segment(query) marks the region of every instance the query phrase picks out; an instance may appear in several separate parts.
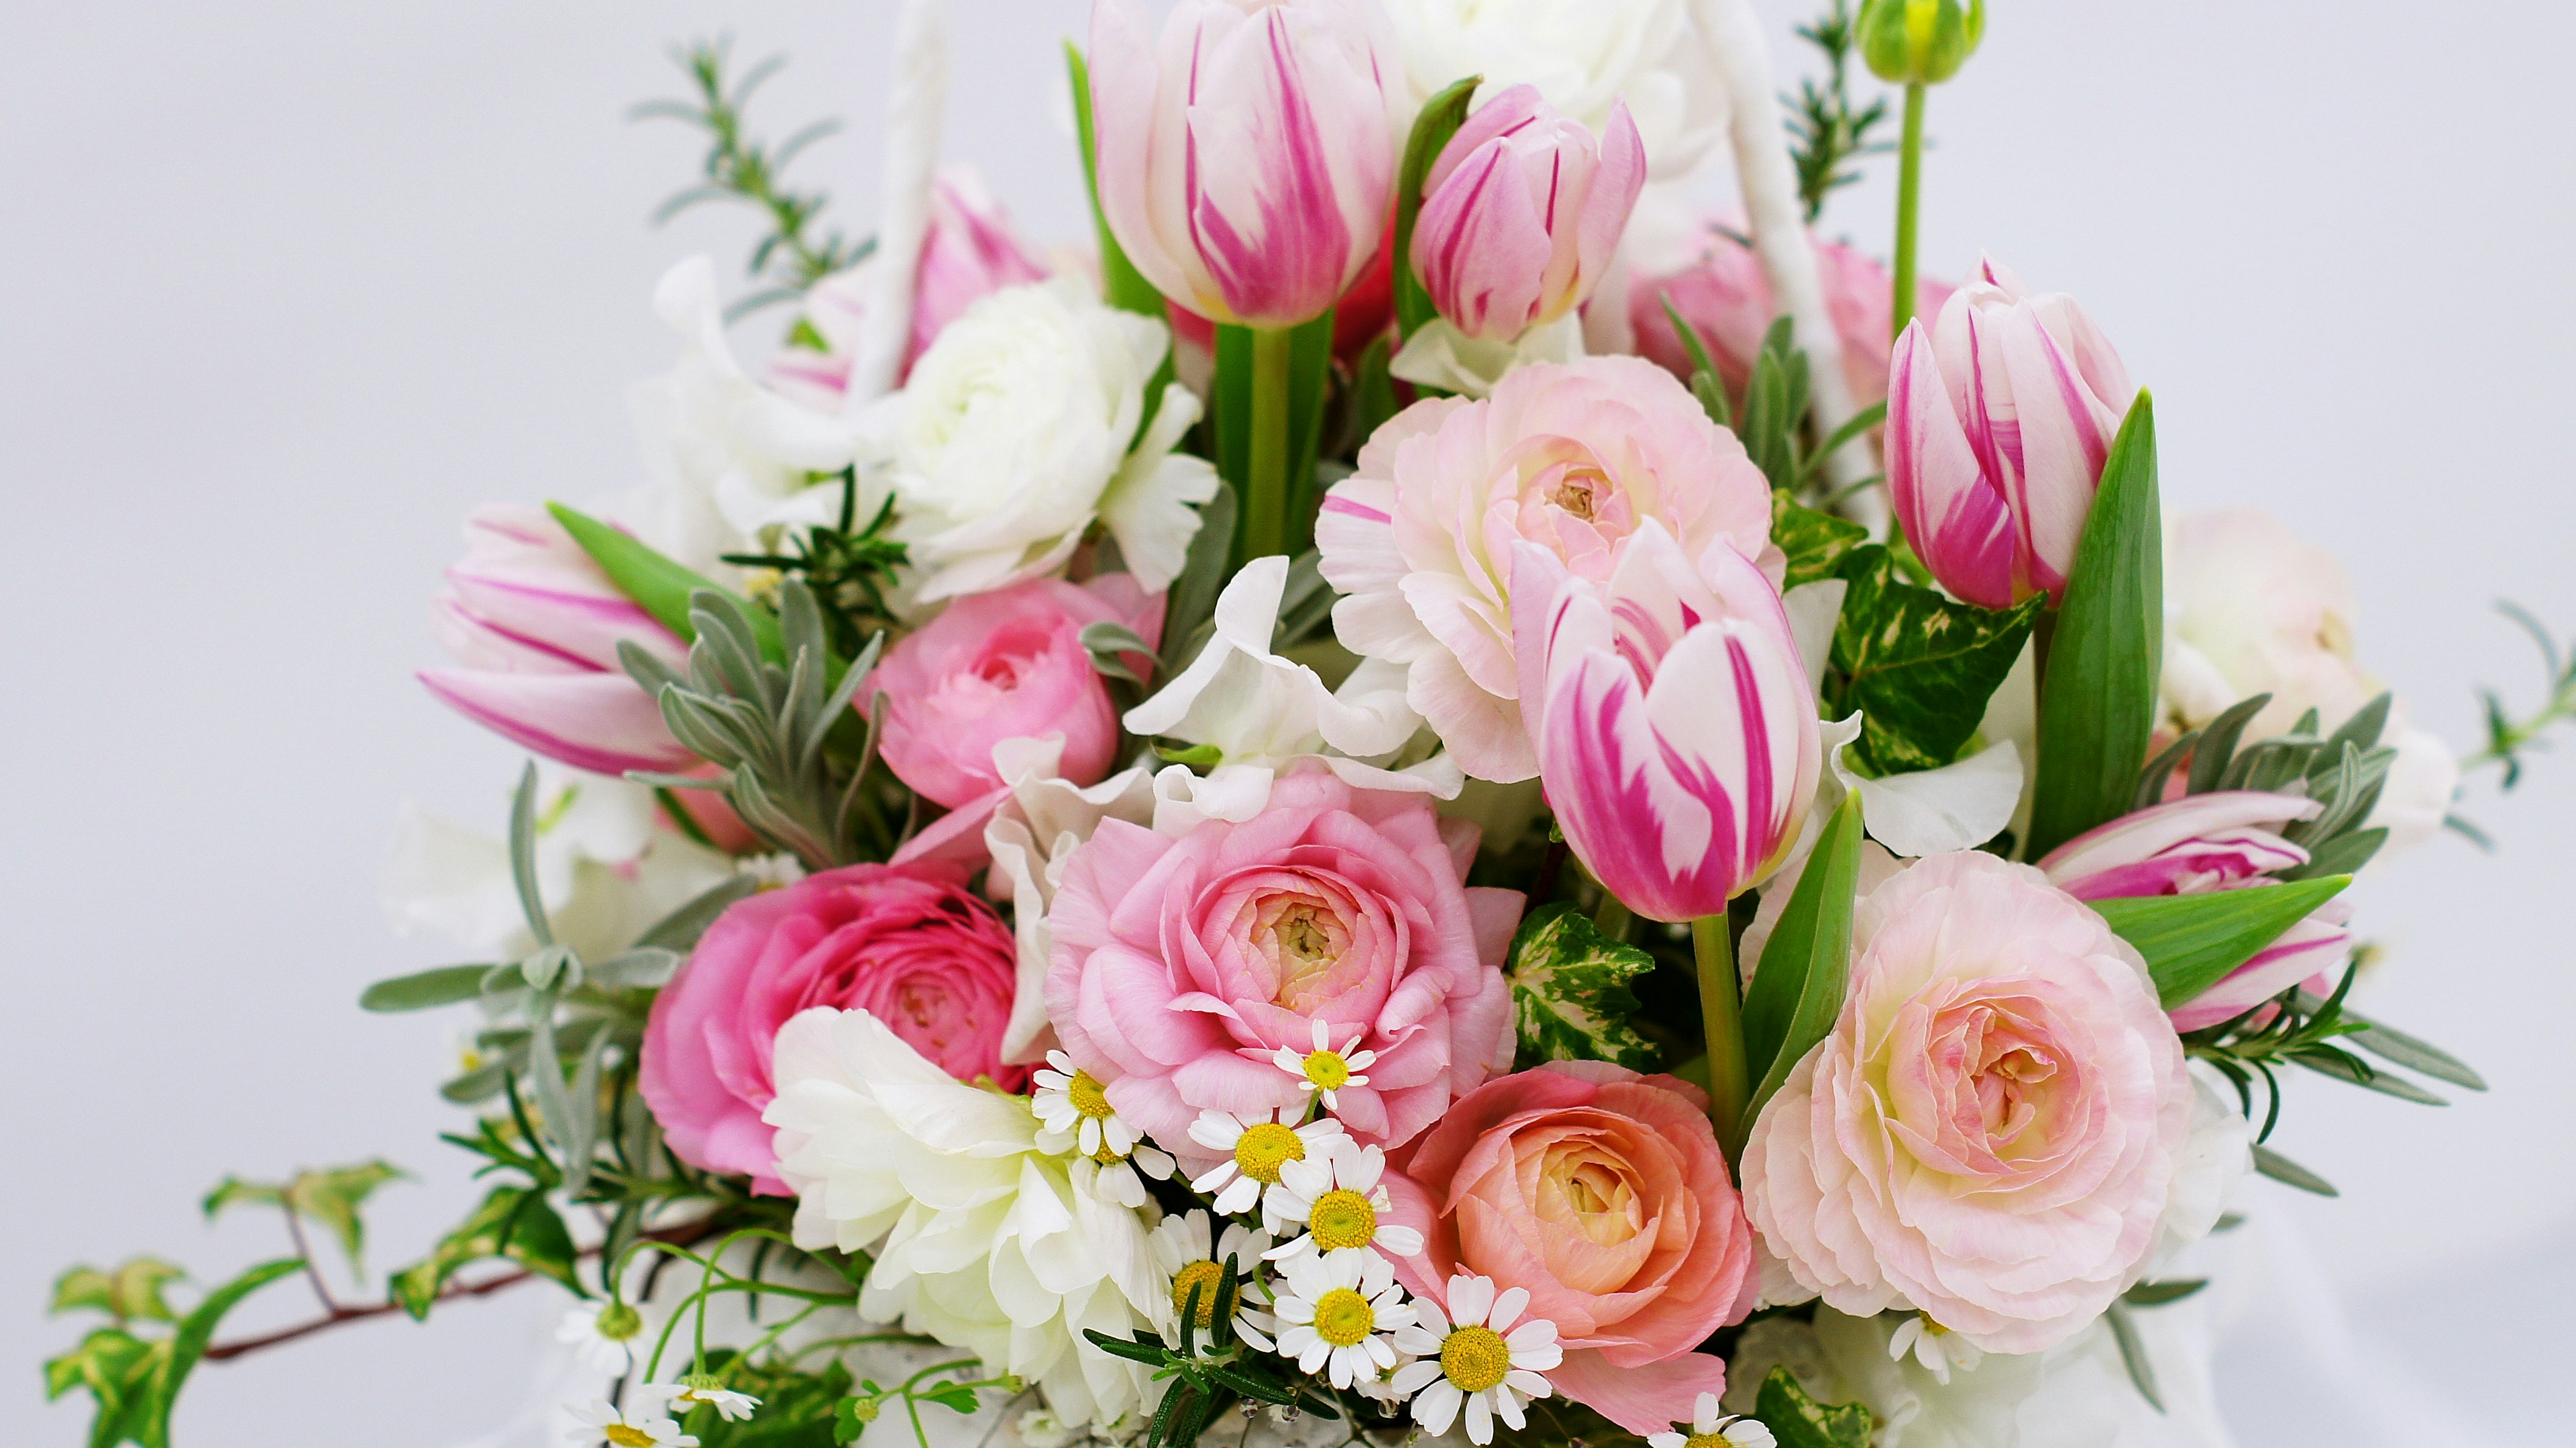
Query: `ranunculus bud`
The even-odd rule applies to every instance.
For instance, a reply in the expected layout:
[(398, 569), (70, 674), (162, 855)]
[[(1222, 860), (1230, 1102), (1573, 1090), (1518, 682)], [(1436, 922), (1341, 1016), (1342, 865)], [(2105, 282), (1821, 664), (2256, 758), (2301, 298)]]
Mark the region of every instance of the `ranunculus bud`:
[(1935, 84), (1951, 79), (1981, 42), (1985, 18), (1983, 0), (1972, 0), (1963, 8), (1958, 0), (1865, 0), (1855, 24), (1856, 40), (1871, 71), (1885, 81), (1902, 84)]
[(1394, 169), (1401, 73), (1376, 6), (1352, 0), (1277, 0), (1254, 8), (1221, 0), (1179, 0), (1154, 43), (1141, 0), (1096, 0), (1089, 60), (1100, 208), (1128, 260), (1168, 299), (1210, 319), (1264, 329), (1295, 326), (1330, 310), (1372, 260), (1390, 214)]
[(1533, 86), (1517, 85), (1501, 92), (1475, 111), (1439, 155), (1426, 179), (1424, 203), (1411, 242), (1412, 266), (1442, 316), (1467, 336), (1508, 344), (1530, 328), (1560, 319), (1584, 301), (1609, 265), (1647, 173), (1644, 147), (1625, 104), (1613, 104), (1602, 138), (1553, 109)]
[(1897, 342), (1890, 375), (1886, 440), (1888, 481), (1905, 536), (1920, 558), (1952, 594), (1984, 608), (2004, 608), (2039, 591), (2058, 596), (2074, 564), (2078, 543), (2114, 437), (2136, 392), (2115, 350), (2068, 295), (2028, 296), (2013, 275), (1989, 258), (1976, 278), (1950, 297), (1931, 330), (1914, 320)]

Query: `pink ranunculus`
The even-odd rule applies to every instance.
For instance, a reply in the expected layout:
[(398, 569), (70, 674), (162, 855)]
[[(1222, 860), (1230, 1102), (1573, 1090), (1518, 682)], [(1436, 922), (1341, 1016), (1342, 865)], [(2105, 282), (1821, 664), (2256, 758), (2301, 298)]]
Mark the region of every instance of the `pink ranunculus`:
[(2029, 1353), (2055, 1346), (2090, 1323), (2145, 1271), (2190, 1122), (2194, 1092), (2179, 1040), (2160, 1008), (2140, 957), (2090, 908), (2055, 888), (2034, 868), (1969, 851), (1928, 857), (1867, 895), (1858, 911), (1850, 992), (1833, 1032), (1801, 1061), (1758, 1118), (1743, 1157), (1746, 1204), (1756, 1230), (1794, 1279), (1839, 1312), (1860, 1316), (1911, 1307), (1988, 1352)]
[[(1710, 226), (1699, 256), (1682, 270), (1632, 281), (1627, 305), (1639, 352), (1686, 379), (1695, 364), (1662, 305), (1667, 295), (1707, 349), (1731, 397), (1742, 399), (1766, 332), (1780, 315), (1763, 264), (1735, 227)], [(1865, 407), (1887, 396), (1892, 334), (1892, 275), (1882, 263), (1854, 247), (1816, 238), (1814, 245), (1820, 280), (1839, 344), (1844, 374), (1856, 404)], [(1936, 316), (1956, 287), (1928, 277), (1918, 279), (1915, 315)]]
[(949, 863), (919, 862), (903, 865), (863, 864), (827, 871), (738, 902), (716, 920), (652, 1007), (643, 1044), (638, 1088), (680, 1159), (705, 1170), (753, 1176), (762, 1191), (784, 1195), (762, 1112), (775, 1095), (770, 1065), (774, 1038), (790, 1017), (815, 1006), (867, 1011), (928, 1060), (963, 1082), (989, 1079), (1005, 1090), (1023, 1090), (1029, 1070), (1002, 1063), (1000, 1047), (1015, 992), (1016, 952), (1012, 931), (991, 906), (966, 889), (966, 871)]
[(1277, 1049), (1313, 1050), (1315, 1022), (1327, 1023), (1330, 1037), (1377, 1053), (1364, 1084), (1340, 1089), (1336, 1115), (1355, 1137), (1390, 1146), (1412, 1139), (1461, 1096), (1510, 1064), (1514, 1043), (1508, 988), (1500, 970), (1523, 901), (1519, 892), (1463, 887), (1475, 833), (1445, 828), (1422, 795), (1357, 789), (1319, 770), (1277, 779), (1265, 809), (1242, 824), (1211, 820), (1175, 837), (1111, 818), (1066, 859), (1051, 910), (1046, 1010), (1072, 1060), (1102, 1082), (1119, 1114), (1171, 1151), (1190, 1153), (1188, 1129), (1202, 1109), (1248, 1114), (1304, 1104), (1303, 1083), (1272, 1062)]
[(1435, 1296), (1455, 1272), (1487, 1276), (1500, 1288), (1527, 1290), (1531, 1315), (1554, 1322), (1567, 1356), (1548, 1376), (1555, 1389), (1641, 1434), (1690, 1418), (1698, 1393), (1724, 1391), (1723, 1359), (1693, 1351), (1717, 1328), (1744, 1319), (1759, 1295), (1752, 1234), (1708, 1118), (1706, 1094), (1683, 1081), (1596, 1062), (1555, 1062), (1489, 1082), (1460, 1101), (1400, 1159), (1393, 1218), (1424, 1232), (1424, 1251), (1396, 1265), (1408, 1289)]
[(1408, 666), (1407, 696), (1470, 775), (1502, 783), (1528, 779), (1539, 768), (1520, 718), (1511, 614), (1513, 544), (1532, 542), (1582, 579), (1607, 580), (1622, 548), (1645, 520), (1653, 519), (1694, 558), (1722, 539), (1747, 558), (1770, 560), (1770, 486), (1733, 434), (1713, 425), (1695, 398), (1666, 372), (1641, 358), (1614, 356), (1516, 368), (1484, 400), (1440, 399), (1417, 403), (1380, 428), (1361, 452), (1356, 473), (1330, 489), (1315, 528), (1323, 575), (1344, 595), (1333, 614), (1339, 639), (1355, 653)]
[(419, 671), (419, 679), (443, 703), (532, 751), (573, 767), (615, 777), (631, 770), (681, 771), (700, 764), (665, 728), (658, 703), (619, 664), (617, 646), (630, 641), (674, 666), (685, 662), (686, 650), (676, 637), (618, 589), (556, 520), (540, 507), (494, 504), (477, 510), (467, 521), (468, 554), (446, 572), (450, 590), (436, 602), (435, 631), (457, 667)]
[[(2268, 885), (2273, 875), (2308, 863), (2310, 853), (2274, 831), (2287, 822), (2315, 818), (2321, 806), (2302, 797), (2254, 791), (2221, 791), (2185, 797), (2123, 816), (2067, 842), (2036, 863), (2054, 884), (2079, 900), (2185, 894)], [(2291, 987), (2333, 970), (2350, 952), (2350, 905), (2340, 897), (2326, 903), (2227, 976), (2169, 1013), (2177, 1031), (2195, 1031), (2239, 1016)]]
[(1478, 107), (1438, 156), (1425, 179), (1423, 204), (1411, 244), (1411, 264), (1442, 316), (1466, 336), (1505, 343), (1563, 316), (1584, 301), (1608, 269), (1647, 173), (1643, 143), (1624, 103), (1613, 103), (1604, 137), (1596, 139), (1581, 122), (1562, 117), (1529, 84), (1508, 87)]
[(1154, 41), (1142, 0), (1094, 0), (1089, 58), (1100, 212), (1130, 261), (1168, 300), (1210, 319), (1261, 328), (1292, 327), (1329, 311), (1372, 262), (1391, 212), (1400, 106), (1406, 92), (1381, 13), (1365, 0), (1275, 0), (1253, 7), (1226, 0), (1179, 0)]

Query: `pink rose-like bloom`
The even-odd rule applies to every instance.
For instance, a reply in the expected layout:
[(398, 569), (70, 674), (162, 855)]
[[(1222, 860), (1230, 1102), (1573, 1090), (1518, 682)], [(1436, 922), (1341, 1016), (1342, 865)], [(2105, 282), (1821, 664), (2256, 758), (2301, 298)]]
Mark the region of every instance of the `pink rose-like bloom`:
[[(1695, 364), (1662, 305), (1666, 295), (1698, 335), (1732, 398), (1742, 398), (1767, 330), (1781, 314), (1759, 256), (1739, 237), (1712, 227), (1698, 260), (1680, 271), (1632, 283), (1628, 305), (1638, 351), (1686, 380)], [(1884, 265), (1856, 248), (1816, 238), (1813, 243), (1821, 284), (1840, 347), (1843, 371), (1856, 404), (1864, 408), (1887, 397), (1892, 333), (1892, 276)], [(1915, 315), (1936, 316), (1956, 288), (1947, 282), (1919, 278)]]
[(753, 1176), (762, 1191), (784, 1195), (763, 1111), (774, 1097), (771, 1055), (777, 1032), (793, 1016), (812, 1007), (866, 1010), (927, 1059), (963, 1082), (987, 1078), (1007, 1091), (1024, 1089), (1028, 1068), (1003, 1064), (999, 1047), (1015, 992), (1016, 948), (1012, 931), (993, 908), (966, 889), (966, 871), (944, 862), (895, 865), (864, 864), (818, 873), (790, 886), (742, 899), (718, 918), (653, 1005), (643, 1043), (638, 1087), (678, 1157), (704, 1170)]
[(622, 669), (616, 650), (621, 641), (635, 643), (675, 667), (685, 665), (686, 649), (675, 636), (621, 591), (547, 511), (532, 506), (494, 505), (478, 509), (467, 521), (468, 554), (446, 572), (450, 590), (435, 603), (434, 624), (439, 640), (458, 667), (420, 671), (418, 678), (442, 703), (532, 751), (573, 767), (615, 777), (631, 770), (682, 771), (701, 762), (667, 732), (658, 703)]
[(1224, 0), (1179, 0), (1154, 43), (1142, 0), (1095, 0), (1089, 56), (1100, 212), (1129, 260), (1167, 299), (1206, 318), (1260, 328), (1292, 327), (1329, 311), (1371, 263), (1391, 213), (1401, 72), (1377, 6), (1356, 0), (1273, 0), (1253, 6)]
[(1513, 85), (1473, 112), (1436, 160), (1425, 180), (1424, 200), (1411, 244), (1412, 265), (1441, 315), (1468, 336), (1502, 342), (1563, 316), (1587, 298), (1610, 264), (1647, 172), (1642, 141), (1624, 103), (1614, 103), (1603, 138), (1551, 108), (1532, 85)]
[(1605, 582), (1623, 545), (1652, 518), (1693, 558), (1722, 540), (1746, 557), (1769, 560), (1770, 488), (1733, 433), (1714, 426), (1696, 399), (1666, 371), (1638, 357), (1613, 356), (1516, 368), (1484, 400), (1438, 399), (1418, 402), (1378, 429), (1359, 455), (1357, 472), (1329, 490), (1315, 528), (1323, 575), (1345, 596), (1334, 608), (1337, 635), (1352, 652), (1408, 666), (1407, 698), (1471, 775), (1498, 782), (1526, 780), (1539, 770), (1520, 716), (1511, 606), (1514, 542), (1533, 543), (1578, 577)]
[[(2121, 817), (2071, 840), (2036, 863), (2052, 882), (2079, 901), (2184, 894), (2268, 885), (2275, 874), (2307, 864), (2310, 853), (2274, 831), (2280, 825), (2317, 816), (2321, 807), (2313, 800), (2266, 792), (2225, 790), (2181, 798)], [(2168, 1013), (2177, 1031), (2193, 1031), (2234, 1018), (2341, 963), (2350, 952), (2350, 905), (2338, 896), (2316, 910), (2219, 982)]]
[(2056, 1345), (2091, 1322), (2144, 1272), (2188, 1129), (2194, 1093), (2182, 1050), (2135, 952), (2091, 909), (2050, 885), (2038, 870), (1971, 851), (1928, 857), (1869, 894), (1857, 913), (1850, 995), (1832, 1033), (1799, 1064), (1757, 1120), (1742, 1160), (1752, 1224), (1798, 1282), (1846, 1315), (1915, 1308), (1987, 1352), (2031, 1353)]
[(1721, 539), (1694, 563), (1652, 519), (1642, 523), (1604, 584), (1576, 576), (1538, 546), (1517, 541), (1514, 585), (1521, 707), (1548, 801), (1573, 852), (1602, 885), (1639, 915), (1671, 923), (1715, 914), (1777, 866), (1799, 836), (1822, 775), (1822, 751), (1815, 701), (1780, 594), (1766, 575)]
[(1454, 1273), (1477, 1274), (1529, 1293), (1531, 1315), (1555, 1322), (1566, 1359), (1547, 1375), (1555, 1389), (1641, 1434), (1690, 1419), (1698, 1393), (1724, 1391), (1724, 1360), (1692, 1351), (1718, 1328), (1745, 1318), (1759, 1295), (1752, 1234), (1708, 1118), (1706, 1094), (1681, 1080), (1596, 1062), (1554, 1062), (1488, 1083), (1458, 1102), (1401, 1160), (1393, 1217), (1425, 1234), (1422, 1254), (1396, 1263), (1409, 1290), (1436, 1298)]
[(1052, 943), (1045, 992), (1047, 1013), (1072, 1060), (1102, 1082), (1120, 1115), (1169, 1150), (1191, 1154), (1187, 1130), (1202, 1109), (1249, 1114), (1304, 1104), (1303, 1083), (1272, 1062), (1276, 1050), (1312, 1051), (1317, 1020), (1337, 1047), (1354, 1037), (1376, 1055), (1364, 1084), (1340, 1088), (1336, 1114), (1354, 1137), (1391, 1146), (1413, 1138), (1461, 1095), (1510, 1065), (1514, 1044), (1508, 987), (1499, 971), (1523, 902), (1519, 892), (1463, 887), (1474, 832), (1449, 836), (1422, 795), (1356, 789), (1326, 772), (1279, 778), (1262, 813), (1241, 824), (1210, 820), (1177, 838), (1110, 818), (1068, 858), (1047, 920)]
[(2030, 296), (2010, 273), (1989, 258), (1977, 278), (1950, 298), (1929, 330), (1918, 317), (1897, 342), (1888, 389), (1886, 469), (1896, 512), (1920, 558), (1946, 588), (1968, 602), (1998, 610), (2040, 591), (2055, 595), (2065, 586), (2110, 447), (2136, 392), (2115, 350), (2069, 295)]

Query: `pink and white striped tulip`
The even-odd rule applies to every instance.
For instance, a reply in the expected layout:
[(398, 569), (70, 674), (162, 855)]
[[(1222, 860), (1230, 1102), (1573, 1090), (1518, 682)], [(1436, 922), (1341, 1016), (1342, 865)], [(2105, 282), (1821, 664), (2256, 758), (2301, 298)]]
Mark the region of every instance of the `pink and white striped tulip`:
[(1977, 277), (1950, 297), (1930, 329), (1916, 319), (1897, 341), (1888, 384), (1887, 471), (1897, 513), (1916, 552), (1951, 593), (1982, 607), (2003, 608), (2039, 592), (2056, 596), (2065, 585), (2108, 451), (2136, 391), (2115, 350), (2068, 295), (2030, 296), (2009, 272), (1988, 258)]
[(1469, 337), (1508, 344), (1533, 327), (1560, 319), (1583, 302), (1606, 271), (1646, 178), (1644, 143), (1624, 103), (1613, 104), (1602, 138), (1547, 104), (1533, 85), (1510, 86), (1477, 109), (1439, 155), (1426, 178), (1425, 198), (1411, 242), (1411, 264), (1441, 315)]
[(1108, 226), (1131, 262), (1170, 301), (1211, 320), (1269, 329), (1298, 325), (1330, 310), (1372, 260), (1390, 216), (1399, 107), (1404, 85), (1380, 11), (1361, 0), (1179, 0), (1153, 43), (1142, 0), (1095, 0), (1089, 61), (1099, 203)]
[[(2256, 791), (2226, 791), (2187, 796), (2121, 817), (2069, 841), (2037, 862), (2052, 884), (2080, 901), (2188, 894), (2268, 885), (2272, 875), (2308, 863), (2309, 852), (2276, 833), (2277, 826), (2317, 815), (2317, 802), (2294, 796)], [(2339, 899), (2330, 901), (2212, 987), (2169, 1013), (2177, 1031), (2191, 1031), (2226, 1021), (2339, 964), (2350, 951), (2349, 904)]]
[(476, 722), (545, 757), (588, 771), (617, 777), (629, 769), (683, 771), (700, 762), (667, 731), (657, 702), (625, 673), (616, 656), (619, 642), (631, 641), (678, 667), (687, 654), (679, 640), (619, 590), (550, 514), (536, 507), (493, 504), (468, 518), (468, 555), (445, 574), (451, 588), (434, 603), (434, 631), (458, 667), (422, 670), (417, 676), (437, 698)]
[(1602, 884), (1639, 915), (1674, 923), (1714, 914), (1777, 867), (1799, 834), (1820, 780), (1821, 752), (1816, 706), (1780, 594), (1759, 568), (1722, 540), (1695, 561), (1651, 518), (1640, 525), (1603, 584), (1575, 574), (1549, 552), (1526, 542), (1514, 543), (1513, 614), (1522, 711), (1548, 801), (1574, 853)]

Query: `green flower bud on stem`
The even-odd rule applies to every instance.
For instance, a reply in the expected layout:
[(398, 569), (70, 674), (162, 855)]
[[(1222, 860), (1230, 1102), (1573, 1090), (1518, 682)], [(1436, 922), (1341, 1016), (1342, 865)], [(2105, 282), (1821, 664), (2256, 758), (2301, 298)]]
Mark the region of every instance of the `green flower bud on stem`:
[(1958, 0), (1866, 0), (1855, 24), (1856, 41), (1872, 73), (1889, 82), (1911, 85), (1939, 84), (1953, 77), (1981, 42), (1985, 18), (1983, 0), (1972, 0), (1963, 8)]
[(596, 1330), (600, 1336), (611, 1341), (625, 1342), (634, 1338), (642, 1331), (643, 1323), (639, 1312), (632, 1306), (623, 1302), (612, 1302), (601, 1311), (596, 1321)]

